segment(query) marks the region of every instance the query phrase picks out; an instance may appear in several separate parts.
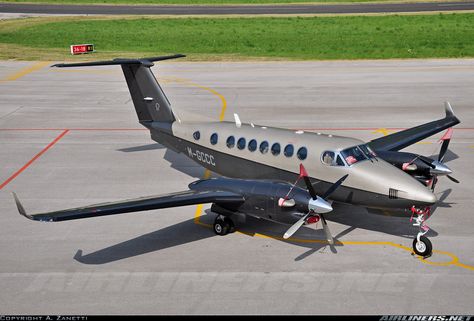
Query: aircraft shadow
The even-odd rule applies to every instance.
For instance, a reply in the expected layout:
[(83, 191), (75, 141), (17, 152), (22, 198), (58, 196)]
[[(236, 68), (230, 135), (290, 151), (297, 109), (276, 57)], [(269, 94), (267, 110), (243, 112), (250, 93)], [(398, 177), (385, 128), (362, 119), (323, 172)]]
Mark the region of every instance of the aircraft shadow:
[[(365, 208), (354, 206), (347, 204), (334, 204), (334, 211), (327, 216), (327, 220), (350, 226), (354, 228), (377, 232), (396, 236), (404, 238), (412, 238), (418, 234), (418, 227), (414, 227), (410, 221), (409, 217), (401, 217), (386, 215), (379, 215), (371, 213)], [(439, 234), (433, 229), (431, 227), (426, 236), (431, 237), (435, 237)]]
[[(455, 160), (459, 158), (459, 155), (455, 153), (448, 148), (448, 149), (444, 157), (443, 163), (446, 163)], [(436, 155), (430, 155), (429, 158), (436, 160), (438, 159), (438, 154), (434, 154)]]
[[(197, 164), (182, 154), (177, 153), (170, 149), (166, 149), (163, 159), (170, 163), (170, 167), (183, 173), (191, 177), (198, 178), (202, 178), (204, 174), (205, 169), (201, 166)], [(158, 143), (149, 144), (138, 146), (129, 147), (127, 148), (117, 149), (117, 151), (129, 153), (132, 152), (143, 152), (155, 150), (165, 149), (166, 147)]]
[(97, 265), (109, 263), (120, 260), (177, 246), (197, 241), (216, 236), (212, 230), (200, 227), (194, 223), (194, 218), (144, 235), (137, 237), (85, 255), (83, 254), (82, 250), (78, 250), (74, 257), (76, 261), (85, 264)]
[[(298, 256), (293, 260), (300, 261), (315, 253), (329, 249), (332, 253), (337, 254), (337, 248), (343, 246), (341, 239), (356, 229), (363, 229), (411, 239), (415, 236), (418, 230), (411, 225), (408, 217), (390, 217), (371, 214), (364, 208), (342, 204), (334, 204), (334, 211), (326, 216), (330, 228), (333, 221), (348, 226), (344, 230), (333, 236), (335, 245), (328, 245), (325, 234), (320, 223), (317, 229), (312, 227), (304, 226), (289, 240), (284, 240), (282, 236), (290, 226), (288, 225), (247, 216), (245, 222), (234, 219), (239, 231), (251, 237), (259, 234), (283, 242), (309, 249)], [(159, 230), (84, 255), (82, 250), (78, 250), (74, 259), (83, 264), (100, 265), (185, 244), (216, 236), (211, 229), (196, 225), (193, 218)], [(216, 214), (207, 209), (204, 216), (199, 217), (202, 223), (212, 224)], [(448, 189), (441, 194), (439, 208), (444, 201), (452, 191)], [(439, 235), (436, 231), (432, 229), (426, 234), (431, 237)]]
[[(245, 222), (240, 222), (236, 219), (238, 230), (252, 237), (257, 234), (261, 234), (279, 241), (307, 248), (308, 250), (295, 258), (295, 261), (303, 260), (316, 252), (328, 249), (333, 253), (337, 254), (337, 247), (343, 246), (340, 239), (349, 234), (356, 229), (360, 229), (388, 234), (411, 239), (417, 234), (418, 229), (411, 224), (408, 217), (394, 217), (372, 214), (367, 209), (347, 204), (334, 203), (334, 211), (326, 215), (330, 229), (332, 221), (348, 226), (344, 230), (334, 236), (335, 245), (328, 245), (325, 234), (320, 223), (317, 229), (309, 226), (304, 226), (289, 240), (282, 239), (283, 234), (288, 230), (288, 225), (247, 216)], [(83, 255), (82, 250), (78, 250), (74, 259), (83, 264), (104, 264), (197, 241), (215, 236), (213, 230), (197, 226), (194, 222), (194, 218), (186, 221), (134, 238), (88, 254)], [(165, 157), (172, 165), (171, 166), (186, 174), (198, 178), (202, 177), (203, 168), (189, 160), (184, 156), (168, 150)], [(451, 203), (444, 202), (452, 192), (451, 188), (437, 194), (439, 201), (432, 209), (432, 215), (439, 207), (451, 207)], [(200, 220), (205, 223), (212, 224), (216, 214), (207, 209)], [(431, 228), (427, 235), (429, 237), (435, 237), (439, 234)]]
[(170, 167), (187, 175), (195, 178), (200, 179), (204, 177), (205, 168), (196, 163), (188, 158), (184, 155), (173, 151), (169, 149), (167, 149), (163, 158), (170, 163)]
[(119, 149), (117, 149), (117, 151), (126, 152), (126, 153), (135, 152), (145, 151), (156, 150), (164, 149), (165, 148), (163, 145), (156, 143), (151, 143), (153, 144), (148, 144), (144, 145), (131, 147)]

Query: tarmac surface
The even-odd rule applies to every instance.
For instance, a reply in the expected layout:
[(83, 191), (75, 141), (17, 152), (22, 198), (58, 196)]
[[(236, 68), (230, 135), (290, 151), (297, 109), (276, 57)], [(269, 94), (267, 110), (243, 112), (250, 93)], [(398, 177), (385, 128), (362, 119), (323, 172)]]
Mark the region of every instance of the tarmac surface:
[[(215, 218), (208, 205), (177, 208), (58, 223), (31, 222), (18, 214), (11, 193), (16, 191), (27, 211), (32, 213), (183, 190), (194, 180), (203, 177), (204, 170), (184, 156), (167, 150), (154, 143), (138, 123), (120, 67), (97, 67), (64, 70), (47, 68), (50, 63), (4, 61), (0, 63), (0, 164), (0, 314), (448, 314), (474, 314), (473, 201), (472, 197), (474, 142), (474, 59), (457, 60), (430, 60), (210, 63), (164, 62), (153, 68), (174, 108), (183, 119), (211, 118), (231, 120), (235, 111), (244, 122), (325, 132), (371, 140), (383, 134), (444, 117), (444, 100), (449, 100), (462, 123), (456, 127), (447, 160), (460, 185), (442, 177), (436, 189), (440, 201), (428, 223), (435, 252), (431, 258), (423, 260), (411, 255), (410, 250), (416, 229), (405, 219), (368, 214), (365, 209), (352, 206), (339, 206), (327, 216), (332, 233), (341, 245), (327, 247), (321, 228), (304, 227), (288, 242), (280, 239), (288, 226), (252, 219), (238, 223), (238, 231), (224, 237), (216, 236), (208, 226)], [(429, 156), (438, 152), (440, 134), (408, 149)]]
[(390, 3), (379, 3), (339, 4), (327, 4), (321, 5), (307, 4), (285, 5), (202, 5), (197, 6), (179, 5), (163, 5), (159, 6), (153, 5), (84, 5), (42, 4), (16, 3), (0, 3), (0, 13), (56, 14), (89, 14), (112, 15), (214, 15), (245, 14), (259, 15), (260, 14), (340, 14), (363, 13), (385, 13), (408, 12), (451, 11), (455, 11), (474, 10), (474, 1), (463, 1), (451, 2)]

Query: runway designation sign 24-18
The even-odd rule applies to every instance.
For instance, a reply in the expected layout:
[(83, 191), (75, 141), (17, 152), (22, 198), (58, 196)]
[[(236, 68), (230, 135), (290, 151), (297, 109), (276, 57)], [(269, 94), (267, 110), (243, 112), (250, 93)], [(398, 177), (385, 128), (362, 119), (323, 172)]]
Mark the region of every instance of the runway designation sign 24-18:
[(94, 52), (94, 45), (92, 44), (82, 44), (78, 45), (72, 45), (70, 46), (70, 50), (72, 55), (83, 54), (90, 53)]

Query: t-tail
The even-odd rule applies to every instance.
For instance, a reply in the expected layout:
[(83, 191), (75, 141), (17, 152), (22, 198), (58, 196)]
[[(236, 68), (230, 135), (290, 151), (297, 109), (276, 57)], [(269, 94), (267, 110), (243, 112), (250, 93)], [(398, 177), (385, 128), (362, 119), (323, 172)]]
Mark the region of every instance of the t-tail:
[(119, 58), (107, 61), (101, 61), (80, 63), (58, 64), (53, 65), (52, 67), (76, 67), (93, 66), (116, 65), (121, 65), (136, 111), (139, 121), (142, 125), (150, 129), (153, 127), (164, 127), (168, 126), (176, 120), (176, 117), (171, 109), (171, 105), (164, 92), (155, 77), (151, 69), (153, 62), (185, 57), (185, 55), (178, 54), (174, 55), (136, 59), (127, 59)]

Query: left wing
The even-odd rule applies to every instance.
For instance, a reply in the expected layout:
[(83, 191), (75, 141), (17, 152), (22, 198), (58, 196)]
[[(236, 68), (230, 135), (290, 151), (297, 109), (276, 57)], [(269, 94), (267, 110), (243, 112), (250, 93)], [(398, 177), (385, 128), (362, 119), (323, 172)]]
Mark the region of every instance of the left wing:
[(206, 203), (222, 203), (239, 205), (245, 201), (242, 195), (226, 191), (197, 191), (191, 190), (163, 195), (139, 198), (122, 201), (97, 204), (88, 206), (37, 214), (27, 214), (17, 195), (13, 194), (19, 213), (23, 216), (29, 219), (39, 221), (61, 221), (78, 219), (125, 213), (151, 210), (165, 208), (192, 205)]
[(459, 119), (455, 115), (449, 102), (445, 102), (445, 110), (446, 114), (445, 118), (434, 121), (388, 135), (371, 141), (368, 144), (374, 151), (398, 151), (406, 147), (416, 143), (424, 139), (460, 123)]

